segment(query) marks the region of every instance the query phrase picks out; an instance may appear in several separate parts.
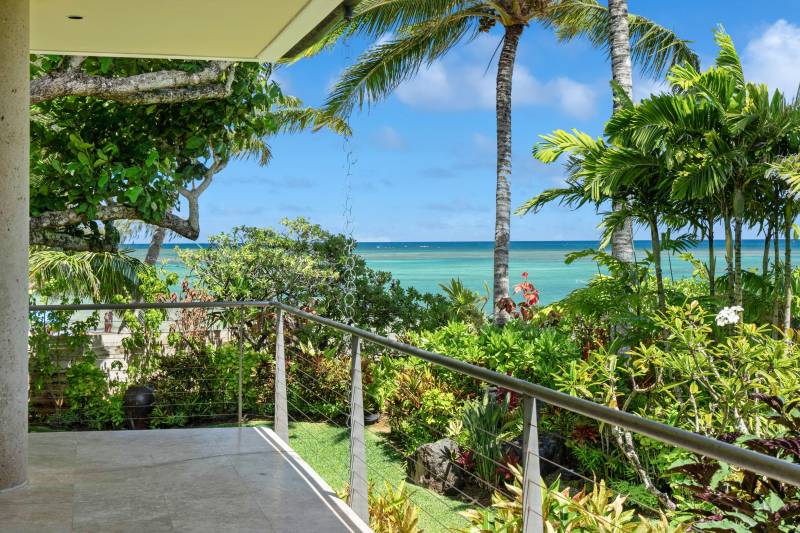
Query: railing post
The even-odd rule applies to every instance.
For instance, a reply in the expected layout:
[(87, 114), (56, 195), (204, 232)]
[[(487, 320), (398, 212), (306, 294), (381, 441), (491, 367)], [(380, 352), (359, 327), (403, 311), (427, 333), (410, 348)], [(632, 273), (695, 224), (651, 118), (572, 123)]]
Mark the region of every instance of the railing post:
[(289, 440), (288, 423), (287, 391), (284, 335), (284, 324), (283, 311), (277, 307), (276, 316), (275, 378), (275, 383), (274, 430), (278, 437), (288, 444)]
[(354, 335), (352, 339), (351, 352), (351, 381), (350, 416), (350, 467), (349, 504), (358, 517), (368, 524), (369, 523), (368, 490), (364, 425), (363, 388), (361, 367), (360, 338)]
[(524, 418), (523, 435), (523, 462), (524, 466), (523, 485), (523, 533), (543, 533), (544, 529), (542, 510), (542, 491), (539, 455), (538, 422), (537, 416), (536, 399), (532, 397), (524, 397), (523, 402), (523, 414)]
[(239, 331), (239, 350), (238, 373), (238, 398), (237, 403), (238, 425), (242, 427), (243, 421), (243, 411), (242, 407), (243, 401), (243, 392), (242, 388), (243, 380), (243, 367), (244, 345), (244, 329), (243, 325), (244, 319), (244, 313), (242, 313), (242, 317), (240, 318)]

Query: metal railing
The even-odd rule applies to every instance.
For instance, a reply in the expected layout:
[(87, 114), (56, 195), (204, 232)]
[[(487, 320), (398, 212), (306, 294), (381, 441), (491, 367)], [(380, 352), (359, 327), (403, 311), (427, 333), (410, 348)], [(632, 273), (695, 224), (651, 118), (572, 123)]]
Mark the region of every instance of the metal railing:
[[(524, 469), (523, 492), (523, 520), (525, 533), (544, 531), (541, 517), (542, 493), (540, 477), (537, 400), (656, 440), (703, 456), (721, 461), (761, 475), (800, 487), (800, 465), (766, 455), (573, 396), (443, 355), (403, 343), (354, 326), (335, 321), (276, 301), (241, 301), (237, 302), (191, 302), (112, 304), (34, 305), (30, 309), (36, 312), (214, 308), (222, 309), (245, 308), (270, 308), (276, 310), (275, 351), (274, 430), (279, 437), (289, 443), (289, 412), (287, 396), (286, 353), (284, 326), (286, 314), (325, 326), (351, 336), (350, 349), (351, 360), (349, 409), (350, 447), (349, 503), (359, 517), (369, 523), (367, 467), (364, 430), (363, 389), (361, 367), (361, 343), (366, 341), (519, 394), (523, 399), (523, 445)], [(240, 363), (238, 419), (242, 422), (242, 380)]]

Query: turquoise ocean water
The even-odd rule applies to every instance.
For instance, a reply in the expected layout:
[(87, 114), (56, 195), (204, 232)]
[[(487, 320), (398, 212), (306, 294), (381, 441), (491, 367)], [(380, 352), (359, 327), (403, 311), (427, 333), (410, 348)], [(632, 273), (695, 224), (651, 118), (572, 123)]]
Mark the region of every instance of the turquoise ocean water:
[[(484, 283), (492, 284), (492, 242), (396, 242), (391, 243), (360, 243), (357, 250), (372, 268), (389, 272), (405, 286), (428, 292), (441, 292), (439, 284), (446, 283), (452, 278), (460, 278), (468, 287), (484, 293)], [(596, 264), (587, 258), (567, 265), (563, 262), (567, 253), (597, 246), (595, 241), (519, 241), (511, 243), (510, 262), (511, 285), (521, 280), (521, 274), (526, 271), (540, 292), (543, 304), (562, 298), (573, 290), (582, 286), (598, 272)], [(204, 245), (200, 244), (181, 245), (167, 244), (163, 250), (160, 259), (167, 269), (177, 273), (182, 277), (188, 274), (177, 253), (178, 248), (189, 249)], [(748, 240), (743, 242), (743, 264), (745, 268), (760, 268), (764, 241)], [(672, 256), (671, 262), (664, 258), (664, 276), (677, 279), (691, 275), (692, 265)], [(718, 242), (718, 274), (724, 267), (723, 252), (725, 243)], [(129, 245), (137, 256), (143, 258), (148, 245)], [(637, 252), (644, 254), (649, 243), (645, 241), (636, 241)], [(695, 251), (695, 255), (704, 260), (707, 253), (704, 243)]]

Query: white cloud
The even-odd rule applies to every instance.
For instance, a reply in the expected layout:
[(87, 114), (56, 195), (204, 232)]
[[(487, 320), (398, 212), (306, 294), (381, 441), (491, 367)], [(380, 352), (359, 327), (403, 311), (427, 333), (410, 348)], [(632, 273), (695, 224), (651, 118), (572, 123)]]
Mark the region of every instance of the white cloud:
[(633, 88), (633, 97), (634, 101), (638, 102), (649, 97), (654, 94), (669, 92), (670, 86), (668, 82), (663, 79), (655, 80), (647, 78), (634, 79)]
[[(433, 111), (459, 111), (479, 109), (495, 109), (495, 68), (487, 70), (474, 60), (470, 62), (460, 59), (447, 58), (436, 62), (423, 69), (412, 79), (399, 86), (396, 93), (399, 100), (409, 106)], [(595, 112), (596, 92), (591, 86), (563, 77), (543, 82), (539, 80), (523, 65), (517, 64), (513, 76), (513, 102), (515, 106), (559, 106), (564, 113), (580, 118), (587, 118)]]
[(750, 41), (746, 47), (743, 61), (746, 74), (749, 79), (767, 84), (771, 90), (780, 89), (790, 98), (794, 97), (800, 84), (800, 27), (781, 18), (769, 27), (758, 37)]
[(405, 140), (400, 133), (390, 126), (382, 126), (373, 136), (373, 141), (380, 147), (386, 150), (390, 150), (397, 151), (405, 149), (406, 145)]
[(565, 113), (578, 118), (588, 118), (593, 115), (595, 108), (595, 92), (588, 86), (567, 78), (562, 77), (551, 82), (552, 88), (556, 97)]

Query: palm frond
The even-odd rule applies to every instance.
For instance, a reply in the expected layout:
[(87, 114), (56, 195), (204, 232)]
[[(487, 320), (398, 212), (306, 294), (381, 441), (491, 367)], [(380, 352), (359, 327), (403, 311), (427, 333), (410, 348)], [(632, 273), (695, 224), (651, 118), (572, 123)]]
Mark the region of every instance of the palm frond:
[(417, 24), (449, 14), (475, 4), (474, 0), (363, 0), (355, 7), (351, 21), (342, 19), (331, 27), (329, 31), (318, 41), (297, 55), (284, 59), (284, 62), (294, 62), (302, 58), (312, 56), (331, 48), (340, 40), (359, 35), (381, 38), (396, 32), (405, 26)]
[[(690, 46), (690, 41), (681, 39), (672, 31), (642, 16), (629, 14), (629, 29), (631, 41), (631, 59), (644, 73), (654, 77), (659, 77), (673, 65), (685, 63), (698, 66), (699, 58)], [(603, 49), (610, 53), (610, 45), (609, 14), (607, 8), (595, 0), (561, 0), (551, 12), (548, 22), (555, 27), (558, 37), (563, 40), (571, 40), (577, 37), (585, 37), (596, 47)]]
[(413, 77), (423, 65), (431, 63), (443, 55), (464, 38), (473, 39), (479, 31), (478, 19), (482, 12), (476, 9), (466, 9), (444, 17), (432, 19), (404, 27), (396, 37), (385, 43), (375, 45), (359, 57), (355, 64), (347, 69), (336, 84), (324, 106), (325, 111), (333, 115), (347, 116), (356, 105), (370, 104), (387, 96), (402, 82)]
[(602, 139), (595, 139), (587, 134), (574, 129), (572, 133), (561, 130), (557, 130), (550, 134), (546, 135), (541, 135), (542, 141), (533, 146), (533, 157), (544, 163), (551, 163), (555, 161), (566, 152), (583, 152), (600, 150), (606, 145)]
[(721, 25), (715, 32), (715, 39), (719, 49), (718, 55), (716, 61), (717, 67), (730, 73), (736, 80), (737, 86), (742, 87), (745, 83), (743, 70), (741, 62), (732, 39), (729, 34), (727, 34)]
[(351, 135), (352, 131), (346, 120), (317, 108), (309, 107), (286, 107), (275, 111), (274, 114), (279, 123), (278, 132), (295, 133), (309, 129), (314, 132), (326, 128), (340, 135)]
[(119, 295), (128, 295), (134, 298), (139, 298), (140, 275), (149, 268), (138, 259), (132, 256), (130, 251), (108, 252), (67, 252), (51, 250), (33, 250), (29, 258), (29, 276), (32, 289), (40, 291), (45, 290), (58, 295), (99, 302), (109, 302)]

